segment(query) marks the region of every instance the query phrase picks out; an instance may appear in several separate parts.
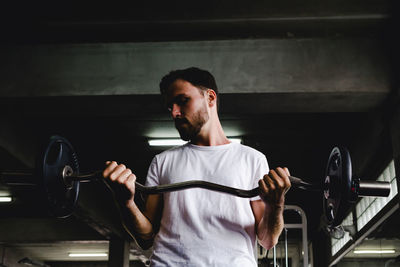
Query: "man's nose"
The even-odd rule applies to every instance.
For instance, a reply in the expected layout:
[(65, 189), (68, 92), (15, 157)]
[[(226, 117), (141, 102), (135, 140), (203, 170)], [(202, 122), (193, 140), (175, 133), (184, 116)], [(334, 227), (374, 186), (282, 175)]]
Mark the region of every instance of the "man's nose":
[(180, 108), (177, 104), (173, 104), (171, 108), (171, 114), (173, 118), (176, 118), (181, 116), (181, 112)]

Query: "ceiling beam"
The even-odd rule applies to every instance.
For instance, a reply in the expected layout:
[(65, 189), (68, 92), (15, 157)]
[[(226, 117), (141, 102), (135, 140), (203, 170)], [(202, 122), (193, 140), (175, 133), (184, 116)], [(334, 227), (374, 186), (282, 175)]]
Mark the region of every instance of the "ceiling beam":
[(150, 95), (159, 93), (158, 85), (160, 78), (171, 70), (192, 66), (196, 66), (210, 70), (215, 75), (222, 94), (234, 93), (299, 94), (306, 93), (311, 95), (316, 94), (333, 93), (352, 94), (356, 93), (388, 94), (391, 88), (390, 67), (384, 49), (384, 45), (380, 40), (360, 38), (362, 39), (270, 39), (215, 41), (144, 43), (123, 43), (101, 44), (3, 46), (0, 52), (1, 61), (0, 68), (3, 77), (0, 81), (0, 97), (90, 96), (113, 95)]

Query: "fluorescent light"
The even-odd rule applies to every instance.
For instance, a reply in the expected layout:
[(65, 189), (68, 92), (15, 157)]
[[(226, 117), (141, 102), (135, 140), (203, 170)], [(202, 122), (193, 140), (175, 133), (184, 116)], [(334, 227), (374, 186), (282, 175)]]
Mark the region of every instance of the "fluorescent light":
[(235, 143), (239, 143), (240, 144), (242, 140), (239, 138), (228, 138), (231, 142)]
[[(151, 139), (153, 140), (148, 140), (149, 145), (152, 146), (178, 146), (187, 143), (186, 141), (179, 139)], [(239, 138), (229, 138), (230, 141), (236, 143), (241, 143), (241, 139)]]
[(186, 143), (187, 142), (180, 139), (152, 139), (154, 140), (149, 140), (148, 142), (150, 146), (175, 146), (182, 145)]
[(69, 253), (68, 256), (71, 257), (106, 257), (109, 255), (106, 253)]
[(395, 250), (393, 249), (389, 249), (385, 250), (354, 250), (354, 253), (357, 254), (391, 254), (395, 253)]
[(12, 197), (8, 196), (1, 196), (0, 198), (0, 202), (12, 202)]

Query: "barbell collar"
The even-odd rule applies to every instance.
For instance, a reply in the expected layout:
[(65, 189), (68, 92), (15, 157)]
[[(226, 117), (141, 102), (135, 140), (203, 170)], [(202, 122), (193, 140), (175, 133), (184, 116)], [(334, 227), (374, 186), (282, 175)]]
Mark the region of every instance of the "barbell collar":
[(362, 197), (363, 196), (385, 197), (389, 196), (391, 189), (391, 185), (389, 182), (377, 181), (359, 181), (358, 192), (358, 196)]

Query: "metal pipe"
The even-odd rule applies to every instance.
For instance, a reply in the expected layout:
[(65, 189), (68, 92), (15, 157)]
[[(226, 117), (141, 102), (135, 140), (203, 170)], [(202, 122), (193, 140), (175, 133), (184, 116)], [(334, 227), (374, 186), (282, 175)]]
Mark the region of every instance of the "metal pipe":
[(307, 225), (307, 218), (305, 213), (303, 209), (302, 210), (299, 206), (293, 205), (285, 205), (285, 210), (293, 210), (297, 212), (298, 212), (301, 217), (301, 224), (285, 224), (285, 228), (298, 228), (302, 229), (302, 236), (303, 256), (303, 265), (304, 267), (308, 267), (308, 260), (309, 262), (308, 253), (308, 246)]
[(288, 251), (287, 236), (287, 232), (288, 232), (287, 228), (284, 228), (285, 234), (285, 266), (288, 267), (289, 267), (288, 262)]

